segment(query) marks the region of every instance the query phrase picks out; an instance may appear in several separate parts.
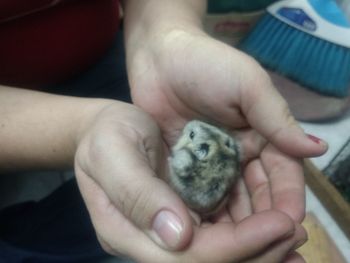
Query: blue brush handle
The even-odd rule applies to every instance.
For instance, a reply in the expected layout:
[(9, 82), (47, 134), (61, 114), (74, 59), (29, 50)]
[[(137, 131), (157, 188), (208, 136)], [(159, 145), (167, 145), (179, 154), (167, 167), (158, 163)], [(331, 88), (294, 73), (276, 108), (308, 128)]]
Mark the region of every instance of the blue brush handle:
[(309, 3), (320, 16), (329, 22), (342, 27), (346, 27), (350, 28), (350, 24), (345, 15), (337, 4), (336, 1), (332, 0), (308, 0)]
[(350, 48), (350, 23), (343, 12), (334, 0), (282, 0), (268, 7), (268, 12), (280, 20), (298, 29), (336, 44)]

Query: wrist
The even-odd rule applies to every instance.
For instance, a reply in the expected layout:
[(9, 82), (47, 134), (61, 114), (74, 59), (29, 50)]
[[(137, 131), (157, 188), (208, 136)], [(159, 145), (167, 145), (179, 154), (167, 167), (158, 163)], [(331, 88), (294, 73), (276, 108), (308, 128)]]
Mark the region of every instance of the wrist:
[(11, 172), (25, 170), (29, 170), (64, 169), (72, 167), (75, 153), (78, 134), (87, 121), (97, 110), (97, 106), (101, 107), (106, 103), (101, 100), (83, 99), (74, 97), (60, 96), (41, 92), (0, 86), (0, 102), (2, 115), (2, 129), (0, 129), (1, 146), (0, 153), (0, 172)]
[[(149, 115), (135, 105), (115, 100), (99, 99), (94, 99), (93, 103), (84, 108), (84, 112), (81, 116), (75, 134), (74, 139), (76, 147), (74, 148), (77, 150), (82, 142), (91, 142), (90, 139), (103, 137), (104, 139), (109, 136), (106, 134), (113, 134), (115, 136), (122, 133), (126, 136), (133, 136), (136, 134), (143, 134), (144, 137), (147, 132), (145, 130), (139, 130), (138, 125), (142, 127), (150, 127), (155, 124)], [(133, 130), (134, 132), (129, 132)]]
[(79, 113), (77, 119), (78, 121), (73, 133), (73, 134), (75, 149), (77, 149), (82, 140), (93, 125), (98, 121), (99, 117), (105, 110), (113, 105), (117, 105), (118, 104), (122, 102), (120, 102), (106, 99), (88, 99), (91, 100), (87, 102), (84, 108), (84, 110)]
[(202, 23), (202, 16), (204, 15), (206, 8), (206, 1), (200, 0), (183, 0), (175, 1), (171, 0), (157, 1), (153, 0), (147, 1), (140, 1), (130, 0), (126, 2), (125, 15), (125, 41), (128, 60), (140, 51), (153, 52), (157, 52), (164, 42), (181, 33), (185, 34), (200, 35), (204, 34)]

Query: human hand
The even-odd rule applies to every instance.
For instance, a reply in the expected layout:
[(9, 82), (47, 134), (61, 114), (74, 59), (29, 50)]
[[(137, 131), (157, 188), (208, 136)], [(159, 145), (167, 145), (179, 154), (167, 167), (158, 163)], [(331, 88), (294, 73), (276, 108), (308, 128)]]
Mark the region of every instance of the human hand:
[[(112, 254), (120, 254), (128, 256), (139, 262), (240, 262), (249, 258), (251, 262), (279, 262), (290, 249), (306, 238), (305, 231), (284, 214), (274, 210), (264, 211), (253, 215), (247, 202), (247, 192), (242, 180), (237, 185), (233, 191), (234, 197), (230, 203), (231, 212), (220, 215), (212, 222), (197, 224), (193, 222), (185, 205), (161, 178), (167, 175), (166, 159), (167, 148), (161, 138), (158, 128), (149, 116), (133, 106), (126, 104), (118, 104), (106, 107), (92, 120), (82, 128), (75, 160), (75, 167), (78, 184), (92, 219), (98, 238), (105, 249)], [(259, 254), (259, 258), (252, 258), (254, 254)], [(276, 244), (279, 239), (284, 241)]]
[[(267, 74), (253, 59), (239, 51), (209, 37), (202, 33), (190, 33), (179, 30), (175, 30), (157, 40), (151, 50), (138, 51), (136, 57), (129, 56), (129, 75), (134, 102), (155, 117), (160, 126), (169, 145), (174, 143), (185, 123), (193, 119), (203, 119), (236, 132), (243, 143), (243, 152), (246, 160), (261, 159), (272, 151), (274, 156), (282, 154), (298, 158), (317, 156), (323, 154), (327, 148), (326, 143), (304, 133), (290, 113), (286, 103), (274, 88)], [(290, 207), (292, 203), (285, 201), (286, 208), (280, 208), (297, 221), (301, 221), (303, 208), (298, 197), (299, 207)], [(293, 197), (300, 196), (300, 193), (293, 193)], [(298, 180), (298, 186), (304, 185)], [(302, 175), (300, 168), (297, 174)]]
[[(166, 150), (159, 136), (158, 128), (148, 116), (135, 107), (126, 104), (105, 100), (89, 99), (61, 96), (19, 89), (2, 87), (0, 91), (3, 99), (1, 104), (4, 117), (1, 133), (2, 142), (0, 167), (4, 172), (32, 169), (60, 169), (71, 166), (75, 157), (76, 173), (80, 189), (85, 200), (100, 240), (114, 253), (119, 253), (130, 256), (140, 262), (220, 262), (239, 261), (243, 258), (251, 257), (252, 253), (266, 252), (266, 247), (273, 247), (274, 241), (284, 239), (280, 247), (284, 251), (306, 236), (299, 226), (294, 226), (289, 217), (280, 212), (272, 211), (263, 212), (235, 223), (224, 223), (225, 216), (218, 218), (216, 222), (193, 226), (184, 204), (159, 177), (163, 177), (163, 167)], [(164, 210), (173, 212), (181, 219), (181, 223), (172, 225), (167, 229), (169, 213), (163, 213), (163, 219), (156, 219)], [(236, 204), (235, 215), (238, 219), (246, 215), (245, 209), (240, 209)], [(164, 240), (164, 244), (156, 238), (151, 226), (156, 226)], [(187, 247), (183, 252), (171, 252), (161, 246), (175, 250)], [(232, 200), (246, 200), (238, 197)], [(280, 253), (274, 259), (280, 258)]]
[[(133, 101), (152, 115), (160, 126), (167, 145), (173, 145), (185, 123), (193, 119), (200, 119), (226, 128), (234, 132), (241, 142), (244, 156), (244, 184), (248, 192), (245, 203), (249, 204), (249, 215), (272, 209), (285, 213), (297, 224), (301, 223), (305, 214), (305, 199), (302, 163), (302, 158), (322, 155), (328, 147), (322, 140), (305, 134), (289, 112), (287, 104), (277, 92), (265, 71), (251, 58), (237, 50), (211, 38), (199, 31), (189, 32), (175, 29), (142, 42), (138, 48), (134, 46), (128, 54), (129, 76)], [(231, 201), (234, 202), (234, 195)]]

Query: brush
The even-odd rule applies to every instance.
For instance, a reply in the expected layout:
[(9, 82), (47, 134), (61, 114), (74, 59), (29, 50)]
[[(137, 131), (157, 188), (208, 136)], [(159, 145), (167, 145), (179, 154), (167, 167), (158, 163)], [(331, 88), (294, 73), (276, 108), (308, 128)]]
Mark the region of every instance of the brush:
[(324, 95), (342, 98), (348, 96), (350, 84), (350, 23), (335, 1), (329, 0), (283, 0), (269, 6), (267, 12), (245, 39), (243, 39), (239, 46), (242, 50), (254, 57), (266, 68), (290, 79), (311, 90)]

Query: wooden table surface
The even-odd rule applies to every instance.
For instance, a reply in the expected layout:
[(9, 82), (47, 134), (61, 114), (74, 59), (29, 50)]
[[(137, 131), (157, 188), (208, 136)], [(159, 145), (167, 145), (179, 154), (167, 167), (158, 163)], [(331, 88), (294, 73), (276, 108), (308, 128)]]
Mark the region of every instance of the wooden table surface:
[(341, 195), (338, 191), (328, 179), (328, 178), (319, 171), (308, 159), (305, 163), (305, 179), (306, 183), (330, 214), (337, 223), (347, 237), (350, 240), (350, 205)]
[[(349, 203), (345, 201), (337, 190), (329, 181), (308, 159), (305, 163), (305, 180), (307, 184), (332, 217), (337, 223), (346, 236), (350, 239), (350, 207)], [(303, 255), (307, 263), (345, 263), (350, 261), (345, 260), (332, 239), (327, 233), (323, 226), (314, 214), (308, 213), (303, 224), (308, 233), (308, 242), (297, 251)]]
[(324, 228), (313, 214), (308, 213), (303, 223), (303, 225), (306, 229), (308, 233), (308, 241), (297, 251), (303, 256), (307, 263), (346, 263), (346, 262), (336, 246), (330, 237), (329, 237)]

